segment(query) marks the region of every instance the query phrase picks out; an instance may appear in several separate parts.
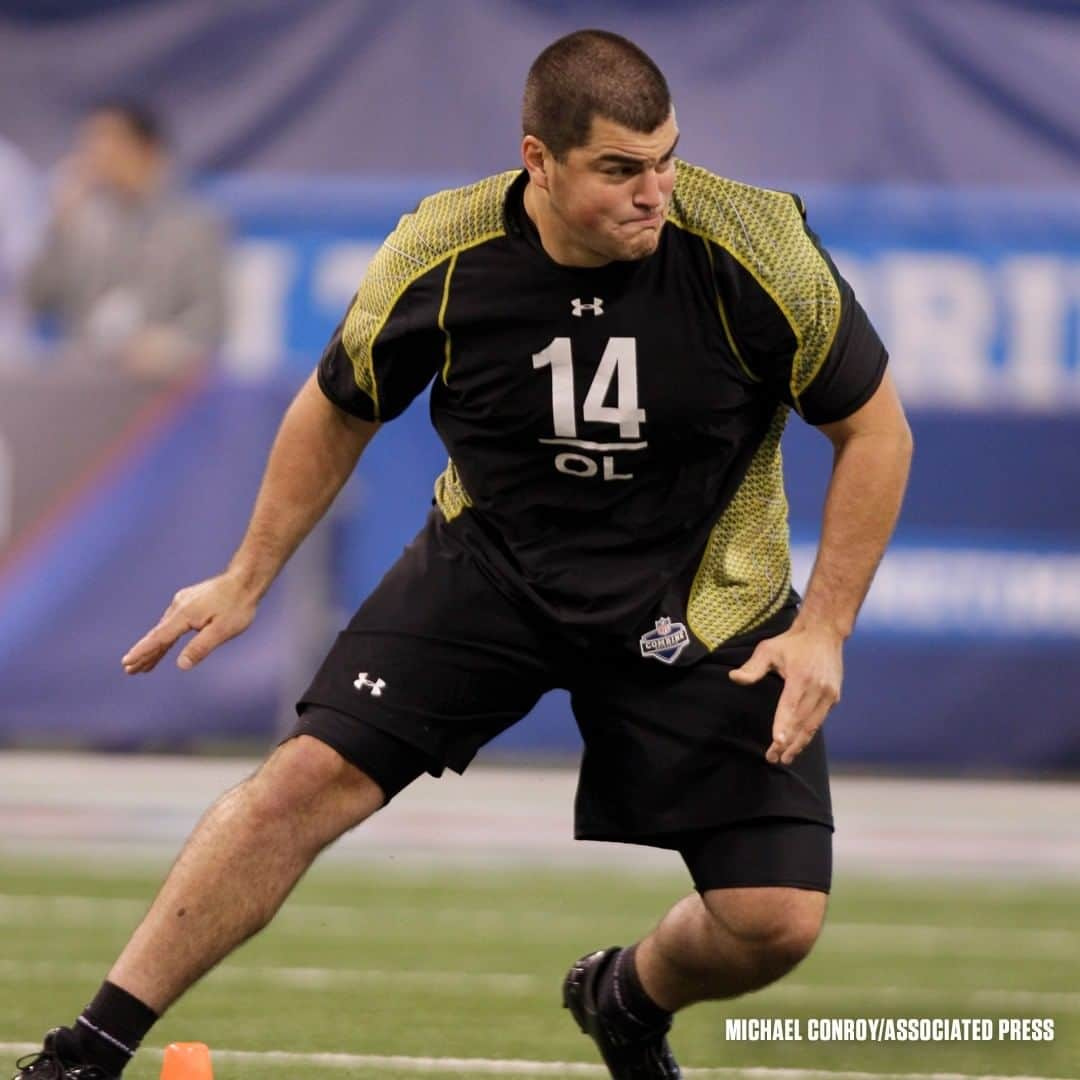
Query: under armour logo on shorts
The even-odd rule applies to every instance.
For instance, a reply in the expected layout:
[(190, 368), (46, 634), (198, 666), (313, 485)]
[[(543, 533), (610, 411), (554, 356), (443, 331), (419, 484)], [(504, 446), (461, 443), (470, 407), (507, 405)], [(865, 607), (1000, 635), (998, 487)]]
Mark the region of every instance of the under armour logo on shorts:
[(353, 685), (358, 690), (362, 691), (366, 688), (370, 688), (372, 696), (377, 697), (382, 695), (382, 691), (387, 685), (383, 679), (378, 678), (374, 681), (368, 680), (368, 672), (360, 672)]

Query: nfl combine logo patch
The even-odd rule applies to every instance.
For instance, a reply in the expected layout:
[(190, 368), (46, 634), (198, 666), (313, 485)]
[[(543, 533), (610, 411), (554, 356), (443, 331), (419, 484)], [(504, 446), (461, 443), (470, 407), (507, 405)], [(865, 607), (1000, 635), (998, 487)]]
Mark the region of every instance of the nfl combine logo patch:
[(646, 658), (653, 658), (668, 664), (674, 663), (683, 650), (689, 643), (689, 634), (685, 625), (680, 622), (673, 622), (669, 617), (662, 617), (656, 620), (654, 629), (642, 635), (640, 639), (641, 655)]

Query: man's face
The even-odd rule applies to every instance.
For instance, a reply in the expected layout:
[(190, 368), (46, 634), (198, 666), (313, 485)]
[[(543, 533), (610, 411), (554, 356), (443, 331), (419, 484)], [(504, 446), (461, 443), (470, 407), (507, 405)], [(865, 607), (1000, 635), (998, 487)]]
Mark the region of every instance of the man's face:
[(673, 156), (679, 132), (672, 112), (666, 121), (649, 134), (640, 133), (598, 116), (593, 119), (588, 144), (569, 151), (564, 162), (547, 158), (549, 204), (568, 240), (579, 249), (584, 262), (596, 265), (613, 260), (636, 260), (652, 254), (658, 245), (675, 180)]
[(76, 153), (92, 181), (105, 187), (127, 193), (138, 193), (146, 186), (157, 162), (157, 150), (137, 135), (123, 114), (109, 110), (101, 110), (88, 115), (77, 132)]

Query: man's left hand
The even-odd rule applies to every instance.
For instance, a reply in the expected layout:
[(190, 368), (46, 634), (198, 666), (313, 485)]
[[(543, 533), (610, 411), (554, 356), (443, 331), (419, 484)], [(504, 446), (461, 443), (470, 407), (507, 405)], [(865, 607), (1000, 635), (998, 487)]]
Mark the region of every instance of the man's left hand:
[(822, 725), (830, 709), (839, 700), (843, 669), (842, 656), (843, 637), (831, 629), (811, 626), (801, 626), (797, 623), (782, 634), (759, 642), (747, 663), (730, 672), (730, 678), (739, 685), (747, 686), (759, 682), (768, 672), (777, 672), (785, 682), (774, 717), (771, 742), (765, 758), (772, 764), (790, 765), (811, 740)]

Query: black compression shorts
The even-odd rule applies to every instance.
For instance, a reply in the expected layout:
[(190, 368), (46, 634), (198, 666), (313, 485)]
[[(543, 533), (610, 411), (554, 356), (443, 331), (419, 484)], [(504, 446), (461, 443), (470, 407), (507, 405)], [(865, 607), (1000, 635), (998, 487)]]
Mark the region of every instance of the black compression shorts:
[[(684, 860), (697, 890), (703, 893), (711, 889), (766, 886), (780, 886), (830, 892), (832, 864), (832, 827), (812, 821), (777, 818), (763, 818), (652, 838), (654, 844), (677, 851)], [(438, 768), (437, 763), (421, 750), (363, 721), (321, 706), (306, 707), (288, 739), (304, 733), (328, 744), (361, 769), (381, 787), (387, 802), (421, 775)]]
[[(748, 822), (782, 821), (816, 823), (829, 833), (832, 822), (824, 742), (819, 734), (790, 767), (770, 764), (764, 759), (782, 681), (773, 674), (751, 687), (736, 686), (727, 674), (747, 660), (756, 641), (783, 631), (795, 615), (787, 607), (751, 636), (725, 644), (693, 666), (675, 667), (608, 648), (584, 649), (512, 602), (496, 588), (436, 513), (341, 633), (297, 708), (301, 715), (291, 734), (311, 733), (375, 778), (390, 799), (420, 772), (463, 771), (482, 746), (529, 712), (541, 695), (554, 687), (566, 687), (585, 745), (575, 816), (575, 836), (678, 848), (684, 836)], [(390, 737), (389, 743), (373, 737), (372, 729)]]

